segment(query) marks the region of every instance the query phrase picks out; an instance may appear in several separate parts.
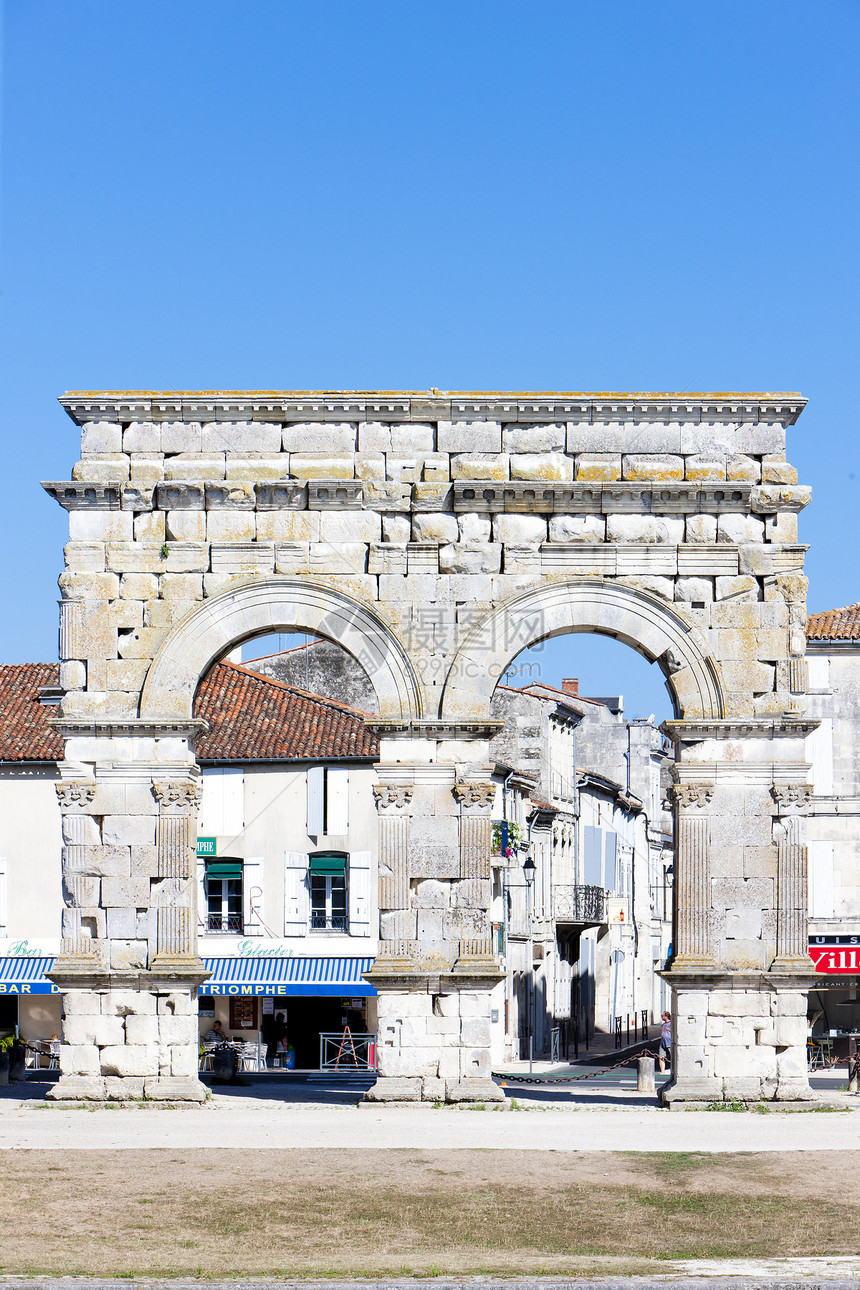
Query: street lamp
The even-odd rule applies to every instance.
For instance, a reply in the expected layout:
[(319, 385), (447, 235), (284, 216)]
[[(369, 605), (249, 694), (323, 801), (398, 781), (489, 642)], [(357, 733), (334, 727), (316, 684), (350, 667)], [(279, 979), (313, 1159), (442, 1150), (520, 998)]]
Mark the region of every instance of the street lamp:
[(534, 972), (532, 926), (532, 890), (535, 879), (536, 866), (529, 850), (523, 863), (522, 868), (526, 886), (526, 910), (528, 941), (528, 957), (529, 991), (527, 1014), (529, 1057), (529, 1072), (532, 1073), (533, 1065), (533, 1026), (534, 1004)]

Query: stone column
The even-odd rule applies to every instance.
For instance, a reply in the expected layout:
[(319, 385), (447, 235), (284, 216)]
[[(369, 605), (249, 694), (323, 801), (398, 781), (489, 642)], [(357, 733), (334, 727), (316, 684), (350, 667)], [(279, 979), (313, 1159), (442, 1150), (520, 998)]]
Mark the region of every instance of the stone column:
[(470, 933), (459, 937), (459, 951), (457, 966), (493, 963), (489, 930), (489, 914), (491, 895), (492, 810), (496, 789), (492, 782), (457, 780), (454, 785), (454, 794), (460, 805), (460, 882), (453, 884), (452, 905), (458, 910), (461, 923), (460, 931)]
[(157, 876), (151, 885), (151, 902), (157, 913), (156, 952), (152, 960), (153, 967), (180, 967), (197, 961), (197, 896), (195, 847), (196, 835), (196, 816), (200, 798), (200, 784), (193, 780), (154, 781), (153, 791), (159, 803), (159, 814), (157, 824)]
[(805, 842), (805, 823), (801, 815), (810, 807), (812, 788), (806, 784), (774, 784), (772, 793), (776, 806), (774, 834), (777, 845), (777, 933), (776, 956), (773, 967), (793, 971), (811, 971), (813, 966), (808, 953), (808, 894), (807, 849)]
[(709, 819), (705, 811), (713, 796), (714, 788), (711, 784), (684, 782), (675, 784), (676, 818), (675, 884), (676, 892), (676, 938), (673, 969), (696, 968), (715, 964), (710, 938), (710, 903)]
[[(399, 920), (403, 925), (408, 921), (409, 897), (408, 853), (409, 821), (407, 811), (413, 796), (412, 784), (386, 783), (375, 785), (373, 790), (378, 814), (379, 842), (379, 910), (381, 917), (402, 912), (408, 916)], [(396, 919), (388, 917), (384, 927), (380, 927), (380, 960), (407, 960), (414, 955), (414, 931), (410, 936), (405, 925), (398, 928)], [(384, 932), (400, 930), (401, 935), (387, 936)]]
[(80, 781), (65, 781), (56, 784), (55, 788), (62, 817), (62, 871), (65, 908), (63, 912), (61, 946), (61, 958), (94, 960), (101, 956), (104, 946), (104, 912), (100, 908), (100, 878), (87, 871), (86, 845), (100, 844), (100, 832), (91, 813), (96, 791), (95, 783)]

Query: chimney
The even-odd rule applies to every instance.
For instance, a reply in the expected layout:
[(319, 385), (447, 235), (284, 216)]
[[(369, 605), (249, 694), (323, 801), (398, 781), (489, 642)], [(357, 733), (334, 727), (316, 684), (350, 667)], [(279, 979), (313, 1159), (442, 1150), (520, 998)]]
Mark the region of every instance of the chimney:
[(562, 679), (562, 691), (566, 694), (575, 697), (579, 697), (579, 685), (578, 678)]

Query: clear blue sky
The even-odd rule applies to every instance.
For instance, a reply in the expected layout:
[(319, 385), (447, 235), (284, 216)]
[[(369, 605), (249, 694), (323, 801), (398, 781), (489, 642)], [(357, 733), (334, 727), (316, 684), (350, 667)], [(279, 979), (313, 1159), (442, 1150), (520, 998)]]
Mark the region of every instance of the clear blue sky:
[(1, 659), (55, 658), (57, 579), (66, 517), (36, 481), (66, 477), (76, 456), (76, 431), (54, 400), (69, 387), (368, 387), (802, 390), (812, 401), (791, 436), (790, 455), (816, 496), (802, 520), (814, 610), (860, 599), (853, 549), (858, 498), (858, 68), (860, 8), (855, 0), (698, 0), (691, 2), (436, 0), (432, 3), (176, 0), (9, 0), (3, 10), (0, 392), (4, 456)]

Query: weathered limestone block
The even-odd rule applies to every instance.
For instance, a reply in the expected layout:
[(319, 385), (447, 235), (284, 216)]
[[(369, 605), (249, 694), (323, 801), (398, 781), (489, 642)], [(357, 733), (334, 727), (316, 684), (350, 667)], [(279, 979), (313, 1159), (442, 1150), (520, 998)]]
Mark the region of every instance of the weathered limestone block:
[(360, 454), (355, 456), (355, 477), (362, 480), (382, 482), (386, 480), (386, 461), (385, 456), (381, 455)]
[(678, 544), (684, 540), (685, 524), (683, 517), (627, 514), (617, 515), (609, 514), (607, 518), (607, 527), (606, 534), (608, 542), (644, 542)]
[(510, 476), (512, 480), (529, 480), (564, 481), (573, 479), (573, 458), (562, 453), (536, 453), (528, 454), (511, 454), (510, 461)]
[(385, 940), (414, 940), (417, 933), (417, 910), (399, 910), (380, 914), (380, 937)]
[(161, 422), (161, 431), (162, 451), (166, 454), (200, 454), (202, 447), (202, 423), (194, 422)]
[(70, 1076), (64, 1076), (61, 1085), (50, 1087), (45, 1096), (48, 1101), (60, 1100), (101, 1101), (105, 1100), (105, 1080), (100, 1076)]
[(739, 481), (756, 483), (760, 481), (762, 468), (760, 462), (754, 458), (743, 454), (736, 454), (728, 457), (726, 464), (726, 478), (730, 481)]
[(89, 454), (122, 453), (122, 425), (112, 422), (93, 421), (84, 423), (81, 428), (81, 447), (82, 453)]
[(439, 548), (439, 568), (441, 573), (499, 573), (501, 566), (502, 547), (497, 544), (476, 542), (448, 544)]
[(128, 457), (122, 454), (103, 454), (97, 457), (87, 457), (83, 461), (75, 463), (72, 469), (72, 479), (96, 482), (123, 482), (129, 479), (130, 468)]
[(684, 479), (684, 458), (667, 454), (639, 455), (630, 454), (622, 456), (622, 478), (630, 481), (647, 480), (661, 480), (666, 481)]
[(713, 481), (726, 479), (726, 458), (703, 454), (694, 454), (684, 458), (684, 478), (691, 481)]
[(382, 532), (382, 541), (388, 543), (405, 544), (412, 539), (412, 523), (408, 515), (392, 514), (386, 514), (381, 516)]
[(583, 452), (576, 455), (576, 472), (575, 476), (578, 481), (616, 481), (621, 479), (622, 462), (621, 454), (597, 453), (589, 453)]
[(226, 482), (251, 483), (258, 481), (276, 481), (288, 478), (289, 472), (289, 454), (281, 454), (277, 456), (235, 457), (228, 454), (226, 461)]
[(459, 528), (459, 537), (461, 542), (468, 543), (485, 543), (491, 541), (492, 517), (485, 514), (469, 512), (460, 512), (457, 517)]
[(764, 527), (763, 522), (753, 516), (731, 513), (723, 513), (718, 516), (717, 531), (717, 542), (739, 543), (760, 543), (764, 541)]
[(114, 573), (62, 573), (58, 579), (58, 584), (64, 597), (70, 599), (108, 601), (116, 598), (119, 593), (119, 577)]
[(99, 1049), (93, 1044), (77, 1044), (63, 1043), (60, 1047), (59, 1057), (60, 1069), (63, 1075), (99, 1076), (101, 1072)]
[(324, 423), (295, 423), (284, 426), (281, 446), (285, 452), (302, 454), (311, 453), (338, 458), (345, 457), (355, 452), (357, 445), (358, 427), (356, 423), (347, 422), (339, 423), (334, 422)]
[(547, 519), (538, 515), (514, 514), (510, 515), (498, 514), (493, 517), (493, 540), (498, 543), (510, 543), (517, 546), (528, 547), (528, 546), (539, 547), (541, 543), (547, 540)]
[(490, 480), (503, 481), (509, 478), (509, 454), (472, 452), (452, 455), (450, 465), (452, 480)]
[(717, 517), (710, 515), (692, 515), (687, 517), (685, 527), (685, 542), (691, 544), (715, 544), (717, 540)]
[(144, 421), (142, 422), (132, 422), (126, 425), (122, 432), (122, 450), (126, 453), (161, 454), (163, 450), (162, 445), (162, 426), (160, 422)]
[(459, 539), (460, 533), (457, 517), (450, 513), (429, 513), (416, 513), (413, 517), (411, 539), (418, 542), (436, 542), (440, 544), (456, 543)]
[(63, 1043), (74, 1046), (92, 1046), (121, 1045), (124, 1041), (125, 1032), (123, 1019), (117, 1016), (77, 1014), (71, 1014), (64, 1017), (63, 1032)]
[(381, 535), (381, 517), (373, 512), (345, 511), (323, 511), (320, 516), (320, 541), (334, 543), (354, 543), (379, 542)]
[(550, 423), (546, 424), (523, 425), (511, 424), (503, 426), (502, 439), (502, 447), (505, 452), (530, 454), (543, 453), (556, 453), (564, 451), (566, 438), (566, 423)]
[(350, 456), (316, 455), (308, 453), (290, 453), (290, 478), (311, 480), (324, 479), (351, 479), (355, 478), (354, 458)]
[[(430, 879), (422, 879), (412, 884), (412, 891), (414, 903), (417, 908), (448, 908), (451, 890), (451, 883)], [(399, 938), (399, 933), (391, 938), (394, 939)]]
[(247, 510), (214, 511), (210, 510), (207, 513), (207, 537), (210, 542), (250, 542), (256, 538), (256, 516), (253, 511)]
[(64, 548), (64, 556), (66, 567), (70, 572), (105, 572), (105, 544), (101, 542), (77, 541), (67, 543)]
[(149, 573), (124, 573), (120, 580), (119, 597), (143, 603), (158, 598), (159, 580), (155, 574)]
[(425, 482), (432, 482), (443, 483), (450, 480), (450, 459), (447, 454), (433, 453), (424, 456), (422, 460), (421, 480)]
[(164, 574), (159, 581), (159, 594), (163, 600), (179, 600), (186, 602), (202, 599), (203, 591), (203, 579), (201, 574)]
[(153, 511), (135, 514), (133, 531), (135, 542), (164, 544), (166, 533), (165, 513)]
[(778, 544), (793, 544), (798, 542), (798, 518), (795, 513), (787, 512), (780, 512), (779, 514), (768, 516), (765, 522), (765, 538), (767, 542)]
[(757, 601), (761, 598), (759, 585), (756, 578), (746, 575), (740, 575), (736, 577), (717, 577), (715, 581), (716, 585), (716, 600), (729, 600)]
[(60, 686), (65, 690), (83, 689), (86, 685), (86, 664), (82, 662), (72, 661), (60, 663), (59, 676)]
[(573, 516), (554, 516), (549, 519), (548, 537), (550, 542), (566, 543), (571, 542), (598, 543), (604, 542), (606, 537), (606, 520), (603, 516), (581, 515)]
[(223, 452), (243, 456), (250, 453), (263, 454), (277, 454), (281, 447), (281, 432), (278, 424), (263, 422), (212, 422), (202, 424), (201, 445), (201, 452), (205, 455)]
[(678, 578), (675, 584), (675, 600), (685, 601), (693, 605), (709, 603), (714, 600), (715, 588), (713, 578)]
[[(150, 895), (149, 882), (143, 879), (107, 876), (102, 878), (102, 900), (105, 906), (124, 906), (143, 909), (148, 907)], [(135, 825), (141, 824), (140, 833), (148, 831), (150, 836), (150, 843), (154, 841), (155, 833), (155, 821), (146, 817), (134, 817)]]
[[(134, 454), (129, 461), (129, 479), (136, 489), (142, 490), (147, 487), (151, 487), (164, 479), (164, 458), (160, 455), (156, 456), (152, 455)], [(128, 499), (124, 495), (124, 506)], [(138, 509), (133, 505), (130, 509)]]
[(437, 428), (437, 447), (439, 452), (458, 453), (500, 453), (502, 446), (502, 434), (501, 423), (494, 421), (479, 421), (457, 422), (439, 421)]
[(364, 543), (341, 543), (336, 546), (325, 542), (321, 542), (309, 546), (308, 566), (311, 573), (334, 574), (361, 574), (366, 571), (368, 548)]
[(761, 471), (761, 482), (765, 484), (798, 485), (798, 474), (795, 468), (785, 461), (784, 456), (780, 455), (765, 455), (762, 460)]
[(226, 478), (226, 461), (225, 454), (210, 453), (203, 455), (181, 453), (164, 458), (164, 481), (216, 481)]
[(121, 1045), (103, 1047), (100, 1054), (101, 1069), (104, 1076), (145, 1076), (158, 1074), (158, 1051), (156, 1045), (134, 1045), (126, 1043)]
[(195, 572), (205, 572), (209, 566), (209, 545), (201, 545), (191, 541), (174, 541), (169, 544), (169, 550), (165, 562), (165, 571), (172, 573)]
[(455, 941), (464, 940), (478, 940), (490, 937), (489, 918), (487, 910), (468, 907), (458, 907), (442, 913), (442, 935), (445, 940)]
[(318, 511), (266, 511), (257, 513), (257, 541), (271, 541), (314, 542), (320, 541), (322, 513)]
[(69, 514), (69, 535), (71, 541), (92, 541), (103, 543), (110, 541), (133, 541), (133, 514), (126, 511), (96, 511), (72, 510)]

